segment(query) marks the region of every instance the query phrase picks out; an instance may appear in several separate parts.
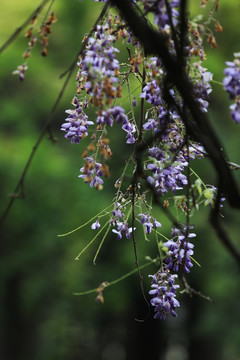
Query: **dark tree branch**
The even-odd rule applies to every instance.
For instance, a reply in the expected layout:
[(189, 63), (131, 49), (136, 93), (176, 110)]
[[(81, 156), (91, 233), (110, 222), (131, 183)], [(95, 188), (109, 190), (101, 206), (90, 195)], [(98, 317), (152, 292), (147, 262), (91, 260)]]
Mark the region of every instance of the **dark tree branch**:
[(220, 210), (220, 206), (221, 196), (222, 190), (220, 186), (218, 188), (217, 195), (214, 208), (213, 208), (211, 212), (210, 221), (218, 236), (224, 245), (230, 253), (238, 262), (240, 265), (240, 253), (238, 249), (233, 245), (228, 236), (228, 235), (222, 225), (220, 220), (220, 216), (219, 214)]
[(118, 8), (134, 34), (142, 44), (145, 50), (146, 54), (153, 54), (158, 56), (161, 60), (166, 70), (169, 82), (176, 86), (192, 116), (185, 119), (185, 124), (190, 135), (192, 136), (204, 146), (210, 157), (220, 180), (222, 189), (231, 206), (236, 208), (240, 208), (240, 194), (232, 174), (227, 163), (222, 147), (207, 117), (201, 110), (194, 96), (194, 88), (192, 84), (180, 63), (178, 62), (177, 58), (170, 54), (167, 45), (167, 37), (163, 35), (152, 28), (146, 20), (138, 15), (128, 0), (109, 0), (111, 4)]
[(182, 66), (184, 66), (184, 49), (188, 41), (187, 37), (188, 23), (186, 12), (187, 8), (187, 1), (185, 0), (181, 0), (180, 15), (180, 36), (179, 53), (180, 61), (182, 62)]
[(172, 14), (170, 4), (169, 6), (168, 0), (165, 0), (165, 5), (167, 10), (170, 26), (171, 30), (172, 38), (174, 42), (175, 49), (179, 62), (180, 60), (180, 56), (179, 49), (180, 51), (179, 44), (177, 36), (177, 33), (175, 28), (173, 24), (172, 18)]
[(185, 277), (183, 275), (181, 279), (185, 288), (184, 292), (186, 292), (191, 298), (193, 294), (194, 295), (195, 295), (200, 297), (208, 301), (213, 302), (213, 301), (210, 297), (203, 294), (199, 291), (197, 291), (190, 286), (187, 281)]
[[(220, 211), (220, 204), (222, 193), (222, 188), (221, 181), (219, 181), (219, 185), (216, 199), (214, 208), (212, 209), (210, 217), (210, 221), (217, 234), (219, 238), (228, 250), (239, 263), (240, 265), (240, 253), (237, 248), (235, 248), (227, 234), (221, 224), (220, 219), (219, 213)], [(187, 115), (185, 112), (181, 110), (179, 106), (175, 103), (175, 107), (176, 106), (181, 117), (185, 122), (186, 124), (186, 119), (185, 119)], [(227, 162), (228, 165), (232, 163)]]

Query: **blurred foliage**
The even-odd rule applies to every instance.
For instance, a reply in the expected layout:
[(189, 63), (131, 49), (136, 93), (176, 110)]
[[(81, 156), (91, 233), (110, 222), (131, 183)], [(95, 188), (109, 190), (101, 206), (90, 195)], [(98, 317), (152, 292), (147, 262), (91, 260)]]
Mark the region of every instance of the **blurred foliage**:
[[(78, 261), (74, 260), (79, 251), (92, 239), (94, 232), (89, 225), (68, 237), (56, 237), (82, 224), (111, 203), (114, 193), (113, 185), (120, 173), (129, 149), (122, 147), (122, 134), (110, 130), (114, 157), (110, 165), (112, 177), (106, 184), (103, 192), (97, 192), (85, 185), (77, 176), (82, 165), (81, 155), (85, 144), (73, 145), (66, 141), (59, 130), (65, 116), (64, 111), (69, 107), (75, 88), (74, 75), (54, 116), (53, 131), (58, 141), (53, 144), (45, 137), (36, 154), (26, 178), (25, 188), (26, 198), (16, 200), (1, 230), (0, 295), (1, 318), (0, 323), (0, 359), (33, 359), (37, 360), (72, 359), (142, 359), (160, 350), (160, 357), (151, 358), (170, 360), (198, 359), (239, 360), (240, 331), (237, 316), (239, 312), (238, 300), (239, 294), (238, 268), (235, 262), (222, 246), (208, 223), (208, 209), (195, 215), (192, 221), (196, 226), (197, 238), (195, 251), (197, 260), (202, 268), (195, 267), (189, 279), (193, 287), (210, 296), (215, 303), (208, 303), (202, 299), (182, 297), (178, 318), (161, 323), (152, 320), (142, 296), (137, 274), (104, 291), (105, 301), (103, 305), (95, 304), (94, 295), (78, 297), (71, 293), (97, 287), (103, 281), (112, 281), (135, 268), (134, 254), (131, 242), (124, 239), (118, 242), (112, 234), (108, 235), (95, 266), (91, 263), (100, 241), (98, 240)], [(40, 47), (33, 50), (25, 80), (22, 84), (11, 73), (22, 61), (21, 56), (27, 45), (23, 32), (18, 38), (0, 57), (1, 127), (0, 140), (1, 198), (0, 211), (3, 212), (21, 174), (22, 170), (64, 81), (58, 76), (68, 68), (80, 47), (82, 38), (98, 16), (101, 5), (89, 0), (82, 1), (76, 0), (69, 1), (57, 0), (53, 6), (59, 21), (53, 26), (47, 58), (40, 57)], [(231, 0), (221, 2), (217, 17), (224, 29), (223, 33), (217, 35), (218, 50), (206, 45), (207, 56), (206, 66), (214, 75), (214, 79), (221, 82), (225, 61), (232, 59), (233, 52), (239, 51), (239, 27), (240, 5)], [(215, 84), (209, 116), (232, 162), (240, 162), (238, 147), (237, 126), (230, 120), (228, 99), (221, 86)], [(37, 3), (30, 0), (3, 0), (1, 4), (0, 21), (0, 45), (4, 42), (34, 9)], [(227, 230), (235, 243), (239, 238), (239, 216), (226, 205), (223, 211)], [(215, 179), (211, 164), (206, 160), (195, 163), (194, 168), (207, 183), (214, 183)], [(155, 242), (146, 242), (139, 231), (138, 242), (141, 263), (145, 263), (143, 252), (151, 256), (155, 250)], [(154, 210), (163, 224), (163, 232), (169, 235), (170, 225), (158, 208)], [(153, 266), (144, 270), (144, 281), (146, 292), (150, 283), (147, 274), (157, 271)], [(191, 0), (193, 15), (199, 12), (199, 1)], [(147, 317), (143, 323), (134, 319)]]

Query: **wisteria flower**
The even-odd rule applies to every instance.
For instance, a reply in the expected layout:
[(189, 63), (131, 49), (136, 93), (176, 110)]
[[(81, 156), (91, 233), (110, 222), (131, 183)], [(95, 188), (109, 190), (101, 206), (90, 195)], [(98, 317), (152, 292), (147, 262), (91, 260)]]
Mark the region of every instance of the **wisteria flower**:
[(240, 96), (240, 53), (236, 53), (234, 54), (235, 60), (232, 62), (227, 61), (226, 63), (227, 67), (225, 68), (224, 73), (226, 75), (223, 80), (223, 85), (228, 93), (231, 99), (235, 99), (236, 96)]
[(173, 317), (177, 317), (176, 308), (180, 306), (179, 302), (176, 298), (176, 291), (179, 287), (179, 285), (175, 285), (175, 281), (178, 277), (177, 273), (172, 276), (168, 270), (159, 270), (156, 274), (148, 276), (152, 278), (152, 285), (151, 283), (152, 290), (149, 291), (149, 294), (153, 296), (150, 302), (154, 308), (155, 314), (154, 318), (156, 319), (165, 320), (168, 314), (172, 315)]
[(190, 269), (193, 265), (191, 259), (192, 254), (193, 256), (193, 251), (194, 245), (190, 241), (193, 237), (197, 237), (195, 233), (190, 233), (189, 231), (192, 227), (187, 228), (186, 225), (183, 230), (178, 229), (173, 227), (171, 234), (171, 239), (163, 244), (164, 246), (168, 248), (167, 257), (165, 261), (167, 265), (167, 269), (173, 269), (173, 271), (178, 272), (181, 264), (183, 266), (185, 272), (189, 273)]
[(70, 109), (65, 111), (68, 115), (69, 114), (67, 118), (66, 117), (66, 122), (62, 124), (61, 129), (61, 130), (66, 132), (65, 138), (70, 139), (71, 139), (71, 143), (79, 143), (81, 139), (87, 136), (88, 134), (88, 126), (94, 124), (94, 122), (88, 120), (88, 117), (83, 110), (83, 107), (79, 100), (78, 101), (76, 95), (71, 103), (75, 106), (75, 110)]
[(25, 74), (28, 68), (26, 64), (21, 64), (23, 65), (19, 65), (17, 68), (17, 70), (15, 70), (11, 73), (14, 75), (19, 75), (19, 80), (22, 81), (24, 80), (25, 76)]
[(153, 229), (157, 229), (157, 228), (162, 226), (160, 222), (159, 222), (151, 216), (148, 214), (140, 214), (137, 216), (141, 216), (141, 222), (145, 229), (145, 233), (148, 234), (150, 234), (152, 230)]
[(230, 106), (231, 114), (232, 119), (237, 123), (240, 123), (240, 99), (238, 98), (235, 104), (233, 104)]
[(96, 230), (98, 230), (99, 229), (101, 225), (100, 226), (99, 220), (95, 220), (97, 221), (95, 222), (91, 225), (91, 229)]
[(80, 171), (82, 174), (77, 177), (82, 178), (83, 178), (85, 183), (90, 183), (90, 187), (94, 187), (98, 190), (101, 190), (102, 188), (103, 181), (101, 177), (102, 176), (103, 176), (102, 166), (104, 166), (100, 163), (98, 163), (92, 158), (94, 157), (86, 157), (84, 158), (85, 162), (84, 167), (81, 168)]
[(113, 225), (117, 224), (116, 223), (116, 222), (120, 222), (120, 218), (123, 218), (122, 206), (121, 204), (117, 202), (115, 205), (114, 210), (112, 212), (113, 218), (112, 216), (111, 223)]
[(227, 68), (225, 68), (224, 73), (226, 75), (223, 80), (223, 85), (226, 91), (228, 92), (230, 99), (236, 99), (236, 102), (230, 106), (232, 119), (237, 123), (240, 123), (240, 53), (234, 53), (235, 60), (232, 62), (226, 62)]
[(122, 235), (125, 235), (127, 239), (131, 239), (132, 227), (128, 227), (128, 226), (127, 222), (119, 222), (121, 221), (117, 222), (117, 231), (116, 229), (112, 229), (112, 232), (116, 234), (117, 234), (117, 238), (118, 240), (122, 239)]
[(198, 72), (198, 78), (196, 81), (194, 90), (196, 99), (200, 107), (203, 112), (207, 112), (207, 110), (209, 103), (210, 96), (208, 95), (212, 92), (212, 88), (210, 84), (212, 80), (213, 75), (212, 73), (208, 71), (200, 65), (198, 64), (194, 64), (197, 66)]
[(157, 106), (162, 104), (162, 98), (161, 100), (162, 95), (161, 90), (157, 81), (155, 80), (154, 80), (146, 84), (143, 89), (141, 94), (139, 96), (140, 98), (144, 98), (147, 102)]

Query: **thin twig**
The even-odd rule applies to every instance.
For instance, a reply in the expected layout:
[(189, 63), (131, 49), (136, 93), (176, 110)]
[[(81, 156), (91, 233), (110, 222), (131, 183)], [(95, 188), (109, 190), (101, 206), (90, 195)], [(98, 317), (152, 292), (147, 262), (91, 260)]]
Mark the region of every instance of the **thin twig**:
[[(142, 139), (143, 128), (144, 118), (144, 98), (141, 98), (141, 104), (140, 119), (139, 134), (137, 142), (140, 143), (141, 143)], [(144, 62), (143, 60), (143, 65), (142, 82), (142, 92), (145, 85), (146, 75), (146, 71)]]
[(42, 27), (46, 21), (47, 17), (48, 16), (51, 9), (55, 1), (56, 0), (51, 0), (51, 2), (48, 8), (42, 21)]
[(51, 124), (52, 123), (54, 114), (57, 107), (63, 95), (71, 76), (73, 71), (73, 68), (72, 70), (68, 75), (57, 98), (57, 99), (53, 106), (49, 116), (37, 140), (27, 161), (19, 180), (14, 192), (14, 194), (11, 198), (3, 214), (0, 219), (0, 227), (3, 222), (17, 197), (24, 197), (23, 187), (25, 178), (31, 163), (38, 148), (44, 136)]
[(240, 251), (233, 245), (221, 223), (219, 213), (221, 197), (222, 190), (221, 185), (219, 185), (215, 202), (215, 205), (211, 212), (210, 221), (217, 234), (219, 238), (230, 253), (237, 261), (240, 266)]
[(1, 47), (0, 50), (0, 54), (14, 41), (25, 27), (29, 24), (32, 19), (33, 18), (37, 16), (38, 14), (42, 9), (50, 0), (43, 0), (42, 2), (33, 12), (24, 22), (21, 26), (17, 28), (14, 32), (8, 39)]
[[(135, 226), (135, 202), (136, 190), (137, 182), (136, 184), (137, 177), (135, 176), (132, 178), (134, 179), (132, 185), (132, 237), (134, 250), (135, 258), (135, 263), (137, 267), (139, 279), (140, 281), (141, 291), (144, 299), (148, 307), (148, 308), (150, 312), (150, 306), (145, 294), (144, 290), (143, 281), (143, 276), (142, 276), (139, 264), (137, 248), (135, 234), (134, 228)], [(134, 319), (141, 322), (145, 320), (146, 319), (141, 320), (137, 319)], [(147, 314), (146, 318), (148, 316)]]
[(186, 292), (191, 298), (193, 294), (194, 295), (195, 295), (200, 297), (208, 301), (213, 302), (213, 301), (210, 297), (203, 294), (199, 291), (197, 291), (190, 286), (187, 282), (186, 278), (183, 275), (182, 278), (181, 278), (185, 288), (184, 292)]

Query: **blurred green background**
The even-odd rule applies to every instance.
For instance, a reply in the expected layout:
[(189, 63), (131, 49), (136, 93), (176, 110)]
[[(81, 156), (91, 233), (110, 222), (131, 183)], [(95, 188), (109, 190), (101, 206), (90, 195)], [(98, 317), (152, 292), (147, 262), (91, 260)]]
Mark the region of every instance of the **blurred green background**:
[[(81, 154), (87, 142), (75, 146), (65, 140), (60, 129), (75, 90), (75, 80), (73, 76), (54, 116), (53, 132), (58, 141), (54, 145), (45, 137), (38, 150), (27, 175), (25, 185), (26, 198), (16, 200), (0, 231), (1, 240), (0, 257), (0, 359), (69, 360), (88, 359), (120, 360), (131, 359), (196, 360), (201, 359), (240, 360), (239, 268), (217, 238), (208, 221), (209, 209), (197, 213), (192, 220), (197, 234), (195, 251), (197, 260), (202, 266), (195, 266), (188, 280), (192, 286), (211, 297), (215, 302), (209, 303), (200, 298), (182, 296), (178, 318), (160, 322), (153, 320), (141, 293), (137, 274), (104, 291), (105, 304), (98, 304), (94, 301), (95, 295), (73, 296), (73, 292), (88, 290), (96, 287), (103, 281), (111, 281), (135, 268), (134, 254), (131, 241), (116, 241), (115, 234), (108, 235), (98, 259), (97, 265), (93, 265), (92, 260), (98, 244), (94, 244), (78, 261), (73, 260), (79, 252), (94, 236), (89, 225), (68, 237), (56, 237), (82, 224), (110, 204), (114, 195), (113, 184), (119, 176), (125, 157), (129, 152), (129, 147), (123, 148), (123, 134), (111, 132), (111, 146), (114, 156), (110, 166), (112, 175), (102, 192), (96, 192), (77, 178), (82, 162)], [(16, 41), (0, 56), (1, 125), (0, 140), (1, 201), (0, 208), (2, 214), (17, 183), (27, 159), (56, 99), (64, 80), (59, 80), (59, 75), (68, 68), (80, 47), (82, 38), (98, 16), (102, 5), (90, 0), (57, 0), (54, 7), (58, 21), (52, 28), (48, 58), (40, 57), (41, 48), (37, 46), (28, 62), (29, 69), (24, 82), (20, 83), (11, 73), (23, 61), (21, 56), (28, 44), (23, 31)], [(218, 49), (213, 50), (206, 44), (208, 58), (205, 65), (213, 73), (216, 81), (222, 81), (225, 61), (233, 59), (233, 52), (240, 52), (240, 3), (228, 0), (220, 2), (220, 7), (217, 17), (224, 29), (223, 33), (217, 35)], [(210, 117), (231, 161), (240, 163), (239, 142), (239, 127), (231, 121), (228, 107), (230, 103), (221, 86), (213, 84), (214, 89), (209, 112)], [(2, 0), (0, 7), (0, 46), (35, 8), (39, 2), (30, 0)], [(226, 229), (235, 243), (239, 244), (239, 213), (232, 211), (226, 203), (224, 211)], [(214, 184), (215, 176), (211, 164), (204, 160), (193, 166), (207, 183)], [(153, 242), (146, 242), (140, 232), (137, 238), (140, 256), (140, 263), (144, 263), (144, 256), (154, 254), (155, 247)], [(147, 275), (158, 270), (153, 266), (143, 271), (146, 293), (150, 284)], [(206, 10), (200, 9), (199, 2), (192, 0), (190, 4), (194, 15), (199, 11), (206, 15)], [(170, 227), (168, 221), (162, 228), (169, 235)], [(163, 214), (156, 208), (159, 219), (163, 223)], [(139, 323), (136, 318), (146, 320)]]

